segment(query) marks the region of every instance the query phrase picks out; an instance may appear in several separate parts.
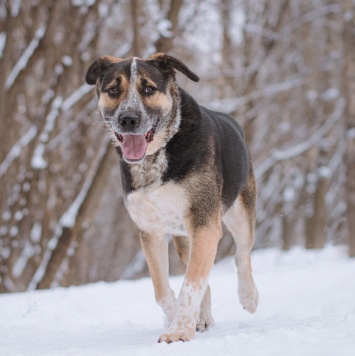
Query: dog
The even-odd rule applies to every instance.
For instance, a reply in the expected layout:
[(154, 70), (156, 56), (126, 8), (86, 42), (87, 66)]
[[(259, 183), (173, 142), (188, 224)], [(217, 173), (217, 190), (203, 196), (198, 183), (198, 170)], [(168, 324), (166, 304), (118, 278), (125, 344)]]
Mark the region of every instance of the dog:
[[(122, 59), (109, 56), (103, 56), (94, 61), (88, 69), (85, 79), (88, 85), (95, 85), (100, 115), (108, 129), (120, 158), (120, 164), (125, 204), (130, 215), (139, 228), (141, 242), (154, 286), (156, 301), (166, 315), (169, 325), (158, 341), (167, 343), (192, 340), (196, 331), (202, 331), (215, 324), (211, 312), (211, 294), (207, 279), (215, 258), (218, 243), (222, 236), (222, 220), (233, 234), (237, 247), (235, 261), (238, 272), (238, 293), (241, 304), (248, 312), (255, 313), (258, 302), (258, 292), (253, 280), (250, 253), (254, 243), (256, 184), (249, 154), (241, 127), (233, 118), (223, 113), (212, 111), (197, 104), (193, 98), (177, 85), (175, 76), (177, 70), (196, 83), (200, 79), (180, 60), (165, 53), (156, 53), (145, 59), (136, 58)], [(167, 234), (172, 235), (176, 249), (186, 268), (183, 284), (177, 299), (169, 285), (169, 270)]]

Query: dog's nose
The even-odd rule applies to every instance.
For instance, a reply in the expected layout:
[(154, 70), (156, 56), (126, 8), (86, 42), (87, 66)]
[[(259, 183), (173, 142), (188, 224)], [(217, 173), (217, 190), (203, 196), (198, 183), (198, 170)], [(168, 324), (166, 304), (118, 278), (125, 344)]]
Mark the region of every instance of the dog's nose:
[(139, 121), (139, 118), (138, 117), (133, 115), (128, 115), (130, 116), (124, 116), (120, 118), (119, 119), (119, 124), (123, 130), (124, 129), (126, 131), (134, 130), (138, 125)]

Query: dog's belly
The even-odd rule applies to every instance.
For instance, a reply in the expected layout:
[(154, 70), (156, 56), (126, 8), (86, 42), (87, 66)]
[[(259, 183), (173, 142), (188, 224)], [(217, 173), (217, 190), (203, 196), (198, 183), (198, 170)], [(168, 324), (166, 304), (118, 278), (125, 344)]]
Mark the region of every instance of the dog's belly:
[(129, 194), (126, 200), (126, 205), (131, 217), (140, 229), (146, 232), (170, 234), (174, 235), (187, 236), (183, 223), (183, 219), (187, 206), (186, 194), (183, 188), (174, 183), (169, 183), (156, 188), (142, 188)]

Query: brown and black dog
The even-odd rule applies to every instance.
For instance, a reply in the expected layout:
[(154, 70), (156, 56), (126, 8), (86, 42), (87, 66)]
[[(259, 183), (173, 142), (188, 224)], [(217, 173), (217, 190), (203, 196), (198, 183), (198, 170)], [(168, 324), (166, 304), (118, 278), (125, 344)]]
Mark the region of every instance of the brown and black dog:
[[(86, 75), (86, 83), (96, 86), (99, 110), (110, 132), (119, 154), (126, 206), (132, 218), (139, 228), (141, 241), (155, 289), (155, 298), (168, 318), (169, 328), (159, 337), (159, 342), (187, 341), (193, 338), (195, 330), (203, 331), (214, 323), (211, 311), (211, 298), (208, 277), (215, 258), (218, 243), (222, 235), (222, 219), (232, 233), (237, 245), (235, 260), (238, 271), (239, 285), (238, 289), (240, 302), (251, 313), (256, 311), (258, 300), (258, 293), (253, 280), (250, 254), (254, 241), (256, 185), (248, 151), (240, 125), (231, 117), (222, 113), (211, 111), (197, 104), (194, 99), (178, 86), (175, 79), (175, 70), (180, 71), (196, 83), (200, 79), (178, 59), (163, 53), (157, 53), (146, 59), (133, 58), (125, 59), (104, 56), (98, 59), (90, 66)], [(169, 285), (167, 234), (172, 234), (177, 251), (187, 268), (183, 284), (177, 299)]]

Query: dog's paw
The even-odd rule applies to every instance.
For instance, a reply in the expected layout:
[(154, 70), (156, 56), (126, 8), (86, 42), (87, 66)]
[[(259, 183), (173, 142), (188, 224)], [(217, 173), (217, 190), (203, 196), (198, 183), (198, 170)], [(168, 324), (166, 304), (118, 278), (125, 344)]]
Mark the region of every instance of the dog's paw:
[(186, 327), (180, 328), (175, 328), (174, 326), (170, 326), (166, 332), (161, 335), (158, 341), (158, 343), (160, 343), (165, 342), (169, 344), (173, 342), (174, 342), (183, 341), (181, 342), (190, 341), (193, 337), (195, 332), (194, 328), (185, 326)]
[(215, 323), (211, 313), (203, 313), (201, 312), (199, 319), (196, 325), (196, 331), (200, 332), (204, 332), (207, 328), (215, 325)]
[(251, 313), (255, 313), (258, 304), (259, 298), (258, 291), (254, 283), (251, 287), (247, 288), (244, 286), (245, 287), (239, 289), (239, 299), (244, 309), (245, 309)]

